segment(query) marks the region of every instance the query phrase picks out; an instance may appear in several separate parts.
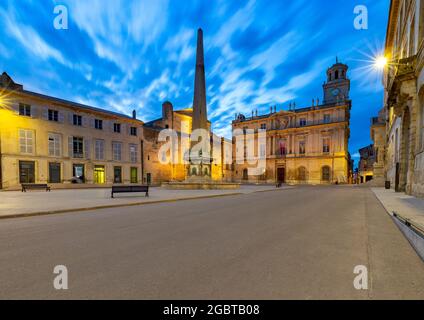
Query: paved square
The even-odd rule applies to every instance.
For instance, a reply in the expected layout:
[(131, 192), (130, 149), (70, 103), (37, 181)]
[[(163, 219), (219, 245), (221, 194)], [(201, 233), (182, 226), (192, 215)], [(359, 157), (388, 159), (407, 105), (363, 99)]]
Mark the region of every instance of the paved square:
[[(2, 266), (0, 277), (0, 298), (59, 298), (220, 299), (424, 299), (424, 265), (371, 191), (367, 188), (349, 187), (308, 187), (304, 186), (276, 192), (265, 192), (223, 197), (81, 212), (5, 220), (0, 220), (0, 259)], [(69, 271), (69, 291), (56, 291), (53, 287), (53, 270), (56, 265), (65, 265)], [(367, 266), (369, 274), (369, 291), (359, 291), (354, 288), (354, 268), (359, 265)]]

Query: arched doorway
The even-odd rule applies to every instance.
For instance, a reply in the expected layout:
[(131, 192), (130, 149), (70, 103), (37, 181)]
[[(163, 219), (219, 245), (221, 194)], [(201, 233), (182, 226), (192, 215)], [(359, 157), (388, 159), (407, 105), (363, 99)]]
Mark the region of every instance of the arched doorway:
[(305, 167), (303, 166), (302, 166), (297, 169), (297, 180), (302, 183), (306, 182), (307, 178), (307, 171)]
[(246, 168), (247, 169), (243, 169), (243, 175), (242, 179), (246, 181), (248, 180), (248, 169)]
[(284, 183), (285, 183), (285, 169), (284, 167), (281, 167), (277, 168), (277, 183), (281, 184)]
[(197, 176), (198, 174), (197, 168), (195, 167), (193, 167), (192, 170), (191, 175), (193, 176)]

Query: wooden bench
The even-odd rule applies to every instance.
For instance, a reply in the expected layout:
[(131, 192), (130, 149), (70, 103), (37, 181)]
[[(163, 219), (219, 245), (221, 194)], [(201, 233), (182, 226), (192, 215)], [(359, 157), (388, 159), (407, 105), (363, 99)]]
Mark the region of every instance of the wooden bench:
[(49, 192), (51, 191), (51, 188), (46, 184), (34, 184), (24, 183), (26, 184), (21, 184), (22, 188), (22, 192), (26, 192), (28, 190), (35, 189), (40, 190), (38, 189), (43, 189)]
[(117, 193), (145, 193), (145, 197), (149, 197), (149, 186), (141, 185), (135, 185), (133, 186), (112, 186), (111, 197), (112, 198), (114, 198), (114, 194)]

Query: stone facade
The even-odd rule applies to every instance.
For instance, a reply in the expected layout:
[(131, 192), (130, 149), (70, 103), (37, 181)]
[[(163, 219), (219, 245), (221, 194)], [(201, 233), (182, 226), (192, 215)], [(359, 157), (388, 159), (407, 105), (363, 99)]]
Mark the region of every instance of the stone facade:
[[(144, 161), (144, 182), (159, 185), (165, 182), (177, 181), (180, 182), (184, 181), (188, 178), (189, 168), (189, 163), (187, 159), (187, 154), (190, 148), (190, 142), (189, 137), (192, 131), (192, 109), (174, 110), (173, 105), (169, 102), (165, 102), (162, 106), (162, 117), (158, 119), (148, 122), (143, 125)], [(227, 161), (225, 160), (231, 157), (232, 141), (217, 136), (211, 133), (213, 137), (211, 145), (212, 160), (211, 173), (211, 177), (213, 181), (219, 181), (230, 182), (232, 179), (231, 160)], [(168, 141), (159, 141), (159, 136), (162, 130), (170, 129), (177, 133), (178, 137), (178, 145), (174, 148), (177, 161), (172, 163), (170, 151), (166, 153), (161, 152), (162, 146)], [(208, 120), (207, 125), (208, 130), (211, 131), (211, 124)]]
[(379, 117), (373, 117), (371, 120), (371, 139), (373, 140), (374, 156), (374, 162), (372, 170), (373, 172), (373, 178), (372, 185), (378, 187), (384, 186), (385, 179), (385, 175), (384, 166), (385, 162), (386, 130), (386, 119), (384, 107), (379, 113)]
[(20, 183), (50, 183), (55, 188), (85, 186), (107, 186), (115, 183), (119, 184), (140, 183), (142, 173), (142, 122), (132, 117), (55, 98), (24, 90), (23, 86), (16, 83), (4, 72), (0, 79), (0, 189), (20, 189)]
[(374, 166), (376, 162), (376, 155), (374, 145), (369, 145), (359, 150), (360, 158), (358, 166), (358, 179), (357, 183), (361, 183), (359, 184), (370, 182), (373, 180), (374, 176)]
[[(276, 108), (272, 108), (269, 114), (258, 116), (256, 112), (252, 112), (252, 117), (248, 118), (240, 113), (232, 123), (233, 129), (243, 130), (244, 134), (250, 129), (256, 132), (245, 140), (253, 139), (258, 146), (258, 129), (266, 129), (266, 147), (257, 146), (253, 155), (248, 155), (235, 145), (233, 152), (233, 156), (235, 160), (233, 176), (236, 182), (263, 183), (318, 184), (343, 183), (349, 183), (351, 179), (350, 157), (348, 151), (349, 127), (351, 103), (349, 96), (350, 82), (347, 76), (347, 66), (338, 62), (327, 70), (327, 82), (323, 85), (325, 104), (319, 104), (319, 99), (313, 101), (312, 106), (304, 108), (296, 109), (295, 105), (291, 104), (288, 111), (276, 112)], [(265, 149), (266, 169), (261, 174), (250, 175), (248, 161), (258, 158)], [(235, 135), (232, 140), (239, 139)], [(240, 153), (243, 158), (240, 162)]]
[(386, 161), (385, 166), (386, 178), (395, 190), (418, 196), (424, 196), (424, 73), (423, 69), (424, 61), (424, 0), (391, 0), (389, 20), (386, 39), (385, 54), (389, 61), (384, 77), (385, 95), (385, 110), (387, 118), (386, 135)]

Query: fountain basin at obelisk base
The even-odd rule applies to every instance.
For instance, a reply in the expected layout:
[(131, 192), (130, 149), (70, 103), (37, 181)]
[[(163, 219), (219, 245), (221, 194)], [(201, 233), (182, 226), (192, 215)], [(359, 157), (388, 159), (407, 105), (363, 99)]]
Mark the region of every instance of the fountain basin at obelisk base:
[(191, 179), (181, 182), (173, 182), (163, 183), (162, 186), (163, 188), (173, 190), (235, 190), (240, 188), (240, 184), (236, 183), (231, 183), (209, 180), (204, 180), (194, 181)]

